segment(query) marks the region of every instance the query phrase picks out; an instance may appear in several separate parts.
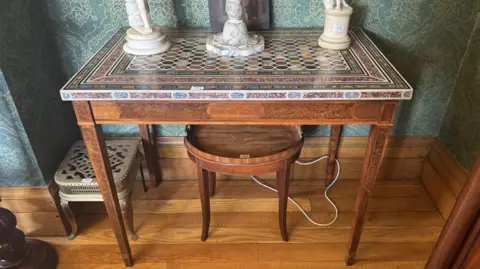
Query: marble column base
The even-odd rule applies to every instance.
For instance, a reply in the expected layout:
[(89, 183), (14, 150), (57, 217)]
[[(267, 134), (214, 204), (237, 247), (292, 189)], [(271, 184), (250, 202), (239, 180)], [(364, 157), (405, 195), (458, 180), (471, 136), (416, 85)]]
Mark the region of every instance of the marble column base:
[(145, 35), (132, 28), (128, 29), (126, 38), (127, 42), (123, 48), (126, 53), (138, 55), (150, 55), (159, 54), (165, 52), (172, 46), (166, 35), (159, 27), (154, 27), (152, 33)]
[(350, 18), (353, 13), (353, 8), (349, 6), (342, 6), (342, 8), (326, 9), (325, 14), (325, 24), (324, 33), (320, 37), (318, 42), (319, 46), (326, 49), (337, 50), (344, 50), (349, 48), (351, 44), (351, 39), (348, 35), (349, 28)]
[(331, 38), (327, 36), (321, 35), (318, 41), (319, 46), (325, 49), (336, 50), (344, 50), (349, 48), (351, 44), (351, 38), (348, 36), (341, 38)]
[(258, 35), (249, 35), (249, 40), (248, 45), (242, 46), (234, 46), (226, 44), (223, 44), (222, 32), (218, 34), (212, 35), (207, 38), (207, 42), (206, 44), (207, 50), (216, 54), (223, 56), (249, 56), (263, 51), (265, 46), (265, 42), (263, 37)]

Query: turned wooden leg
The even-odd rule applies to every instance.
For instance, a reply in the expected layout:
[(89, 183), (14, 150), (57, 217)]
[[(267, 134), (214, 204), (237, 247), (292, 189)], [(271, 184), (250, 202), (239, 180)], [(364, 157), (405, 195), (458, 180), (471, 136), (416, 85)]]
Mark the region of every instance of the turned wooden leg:
[(100, 127), (94, 123), (92, 112), (89, 102), (83, 101), (74, 101), (73, 104), (79, 125), (81, 129), (86, 148), (90, 158), (109, 217), (112, 223), (114, 233), (125, 265), (129, 267), (133, 265), (133, 260), (130, 247), (127, 236), (116, 189), (105, 143)]
[(22, 231), (16, 228), (17, 220), (14, 214), (9, 210), (0, 207), (0, 269), (57, 269), (58, 257), (54, 247), (45, 242), (34, 239), (27, 239)]
[(278, 217), (282, 238), (287, 243), (289, 239), (287, 229), (287, 223), (286, 219), (287, 215), (288, 195), (289, 185), (291, 170), (291, 165), (287, 164), (284, 170), (278, 171), (276, 174), (276, 186), (278, 191), (279, 203), (279, 208)]
[[(454, 207), (444, 227), (425, 267), (426, 269), (447, 268), (463, 268), (466, 256), (473, 247), (476, 233), (479, 229), (480, 197), (480, 155), (470, 173), (469, 178), (458, 197)], [(469, 248), (468, 251), (461, 251), (466, 248)], [(468, 234), (472, 234), (471, 238)]]
[(208, 171), (202, 168), (197, 161), (197, 172), (199, 183), (200, 196), (201, 200), (202, 211), (203, 223), (201, 239), (202, 241), (206, 241), (209, 232), (210, 218), (210, 205), (209, 186), (209, 182)]
[(346, 259), (346, 264), (351, 266), (354, 262), (364, 224), (365, 215), (367, 211), (368, 203), (372, 193), (383, 156), (391, 129), (391, 127), (379, 126), (372, 126), (370, 133), (365, 157), (362, 170), (361, 183), (358, 190), (356, 203), (354, 211), (354, 216), (351, 231), (350, 239), (348, 245), (348, 253)]
[(334, 172), (336, 163), (335, 160), (337, 157), (338, 148), (342, 129), (342, 125), (332, 125), (331, 127), (331, 131), (329, 145), (328, 159), (327, 162), (326, 171), (325, 186), (329, 186), (332, 182), (334, 178)]
[(213, 197), (215, 193), (216, 187), (216, 173), (214, 172), (208, 171), (209, 187), (209, 191), (210, 197)]
[(70, 233), (67, 237), (67, 239), (72, 240), (74, 239), (78, 231), (78, 228), (74, 213), (73, 212), (69, 206), (69, 202), (63, 199), (60, 199), (60, 203), (62, 208), (62, 210), (71, 228), (71, 232)]
[(142, 144), (149, 173), (149, 178), (147, 181), (147, 188), (156, 188), (161, 180), (161, 176), (158, 164), (157, 154), (156, 139), (156, 131), (154, 127), (150, 125), (138, 125), (140, 130), (140, 135), (142, 140)]
[(126, 231), (128, 235), (135, 242), (138, 238), (134, 231), (133, 216), (133, 209), (132, 205), (131, 194), (126, 198), (120, 200), (121, 210), (122, 210), (122, 214), (126, 227)]

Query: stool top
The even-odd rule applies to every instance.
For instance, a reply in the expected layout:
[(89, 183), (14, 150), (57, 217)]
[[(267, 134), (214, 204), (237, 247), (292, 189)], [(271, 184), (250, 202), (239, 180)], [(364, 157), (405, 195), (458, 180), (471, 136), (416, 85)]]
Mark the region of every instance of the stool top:
[(243, 125), (239, 126), (233, 125), (193, 125), (188, 127), (187, 134), (187, 139), (190, 144), (199, 150), (208, 154), (227, 158), (242, 159), (246, 159), (259, 158), (274, 155), (288, 150), (299, 145), (303, 140), (299, 126), (281, 126), (253, 125), (249, 126)]
[[(85, 141), (76, 141), (72, 146), (60, 166), (55, 175), (55, 180), (58, 185), (98, 185), (84, 142)], [(106, 143), (107, 150), (114, 180), (116, 183), (124, 180), (127, 176), (131, 167), (134, 162), (139, 146), (139, 140), (108, 140)]]

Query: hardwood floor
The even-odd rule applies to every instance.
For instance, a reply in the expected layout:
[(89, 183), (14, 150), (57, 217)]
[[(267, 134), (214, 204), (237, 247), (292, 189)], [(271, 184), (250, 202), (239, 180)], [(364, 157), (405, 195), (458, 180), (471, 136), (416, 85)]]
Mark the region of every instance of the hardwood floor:
[[(352, 180), (342, 180), (331, 190), (331, 196), (340, 209), (340, 214), (336, 224), (326, 228), (312, 226), (290, 202), (289, 207), (288, 224), (291, 241), (285, 244), (281, 239), (276, 212), (276, 194), (264, 189), (249, 180), (222, 180), (217, 183), (217, 193), (212, 200), (211, 234), (205, 243), (200, 242), (201, 228), (201, 218), (198, 186), (195, 181), (168, 181), (144, 194), (139, 183), (134, 190), (135, 226), (139, 237), (138, 241), (131, 242), (136, 268), (197, 269), (244, 269), (301, 269), (348, 268), (343, 265), (356, 190), (359, 182)], [(422, 269), (445, 222), (419, 180), (381, 180), (375, 189), (358, 255), (358, 261), (353, 268), (376, 269)], [(79, 216), (80, 232), (72, 242), (62, 237), (38, 237), (55, 245), (59, 255), (61, 269), (107, 269), (124, 267), (104, 207), (101, 203), (87, 203), (83, 207)], [(333, 216), (333, 212), (322, 196), (324, 191), (323, 182), (308, 183), (300, 180), (293, 181), (290, 192), (317, 221), (326, 221)]]

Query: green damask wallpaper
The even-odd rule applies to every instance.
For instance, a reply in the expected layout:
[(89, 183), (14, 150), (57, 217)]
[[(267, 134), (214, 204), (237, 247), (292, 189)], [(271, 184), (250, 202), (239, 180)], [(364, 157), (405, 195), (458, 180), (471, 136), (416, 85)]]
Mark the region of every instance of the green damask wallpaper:
[[(451, 91), (474, 24), (480, 1), (468, 0), (355, 0), (350, 2), (355, 9), (352, 25), (362, 27), (368, 32), (399, 70), (416, 89), (413, 101), (401, 103), (394, 135), (437, 135), (439, 130)], [(70, 76), (121, 26), (128, 25), (124, 8), (124, 0), (49, 0), (48, 4), (51, 17), (56, 22), (54, 26), (66, 73)], [(172, 27), (176, 25), (203, 27), (209, 27), (208, 0), (150, 0), (153, 20), (158, 24)], [(321, 27), (323, 23), (323, 0), (271, 0), (273, 23), (274, 27)], [(105, 129), (109, 135), (127, 135), (134, 134), (138, 131), (135, 126), (107, 126)], [(183, 126), (163, 126), (160, 131), (164, 135), (183, 135)], [(367, 126), (345, 128), (346, 135), (366, 135), (368, 130)], [(329, 127), (309, 128), (310, 135), (326, 135)]]
[(35, 156), (21, 120), (20, 119), (15, 105), (1, 70), (0, 71), (0, 161), (0, 186), (41, 186), (45, 184)]
[[(72, 110), (71, 104), (60, 101), (58, 92), (67, 78), (63, 70), (54, 36), (51, 31), (49, 15), (44, 1), (20, 0), (0, 0), (0, 68), (3, 72), (9, 90), (8, 94), (15, 105), (18, 114), (15, 118), (14, 125), (24, 127), (27, 136), (22, 141), (30, 141), (30, 145), (24, 147), (33, 149), (33, 153), (26, 151), (25, 158), (35, 157), (42, 174), (33, 173), (27, 178), (20, 178), (14, 175), (0, 182), (4, 186), (17, 186), (21, 185), (38, 186), (43, 186), (52, 179), (53, 175), (68, 149), (75, 139), (79, 139), (79, 133)], [(12, 157), (21, 149), (18, 143), (9, 143), (4, 150), (10, 151)], [(1, 129), (0, 137), (6, 136), (11, 132), (7, 129)], [(12, 163), (17, 160), (6, 158)], [(1, 163), (8, 162), (2, 158)], [(14, 116), (16, 112), (9, 113)], [(2, 113), (2, 117), (7, 115)]]
[(470, 43), (460, 70), (456, 85), (450, 100), (439, 136), (452, 153), (453, 153), (463, 166), (470, 170), (480, 152), (480, 12)]

